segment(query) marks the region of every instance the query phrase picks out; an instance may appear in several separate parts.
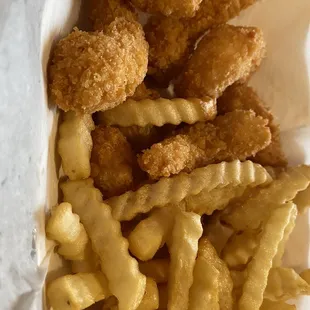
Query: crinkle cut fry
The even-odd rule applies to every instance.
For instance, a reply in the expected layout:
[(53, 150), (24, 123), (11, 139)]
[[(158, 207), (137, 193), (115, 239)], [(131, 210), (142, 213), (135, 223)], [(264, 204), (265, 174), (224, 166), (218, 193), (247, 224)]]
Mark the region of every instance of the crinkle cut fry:
[(163, 178), (156, 183), (144, 185), (135, 192), (131, 191), (127, 192), (121, 196), (113, 197), (105, 201), (112, 209), (112, 213), (114, 218), (120, 221), (130, 220), (140, 213), (148, 213), (154, 206), (161, 207), (171, 203), (176, 204), (183, 200), (185, 197), (198, 194), (205, 188), (213, 189), (219, 187), (224, 187), (229, 184), (236, 186), (241, 184), (246, 185), (262, 184), (270, 182), (271, 178), (263, 167), (248, 161), (242, 162), (238, 161), (234, 161), (229, 163), (224, 162), (197, 169), (190, 174), (182, 173), (176, 176), (169, 178)]
[(120, 224), (112, 216), (110, 207), (102, 202), (102, 197), (100, 191), (94, 188), (91, 179), (80, 181), (70, 181), (61, 184), (61, 188), (64, 194), (64, 200), (71, 203), (75, 213), (79, 215), (91, 240), (94, 251), (99, 255), (101, 263), (101, 268), (109, 282), (109, 288), (112, 294), (119, 298), (119, 310), (135, 310), (141, 302), (145, 291), (146, 277), (140, 273), (137, 261), (128, 253), (128, 241), (122, 236)]
[(147, 99), (137, 101), (129, 99), (122, 104), (111, 110), (99, 113), (100, 120), (106, 125), (116, 125), (124, 127), (135, 125), (143, 127), (149, 125), (154, 125), (159, 127), (165, 124), (171, 124), (178, 125), (182, 122), (192, 124), (201, 121), (213, 120), (216, 116), (217, 111), (216, 106), (216, 101), (208, 97), (200, 99), (193, 98), (185, 99), (180, 98), (170, 99), (160, 98), (155, 100)]
[(76, 309), (84, 309), (90, 306), (96, 302), (104, 299), (110, 296), (111, 294), (108, 287), (108, 282), (104, 274), (100, 272), (95, 273), (80, 273), (73, 275), (66, 275), (51, 282), (47, 287), (47, 296), (50, 304), (55, 310)]
[(272, 262), (277, 252), (279, 244), (283, 238), (284, 232), (292, 216), (296, 216), (297, 212), (296, 206), (292, 203), (288, 203), (283, 205), (272, 212), (269, 218), (265, 223), (259, 245), (258, 246), (252, 259), (247, 268), (247, 273), (244, 285), (243, 286), (243, 291), (238, 304), (240, 310), (259, 310), (264, 298), (264, 294), (267, 284), (269, 271), (272, 267)]
[(168, 284), (168, 309), (175, 310), (188, 310), (189, 295), (189, 291), (193, 281), (193, 274), (198, 248), (198, 242), (202, 234), (203, 230), (200, 216), (194, 213), (180, 211), (176, 215), (175, 221), (171, 236), (171, 239), (169, 243), (170, 261), (169, 277)]
[(199, 241), (199, 248), (198, 255), (205, 259), (209, 265), (213, 266), (218, 270), (220, 275), (219, 280), (219, 299), (220, 309), (227, 310), (231, 310), (233, 307), (233, 300), (232, 296), (233, 284), (231, 276), (228, 268), (225, 262), (220, 258), (215, 249), (211, 243), (206, 237), (202, 237)]
[(293, 268), (287, 268), (280, 267), (276, 268), (272, 268), (269, 273), (268, 277), (268, 281), (266, 289), (264, 293), (264, 297), (270, 300), (277, 301), (286, 301), (290, 299), (294, 299), (302, 295), (310, 295), (310, 286), (301, 276), (297, 274)]
[(260, 225), (270, 213), (274, 209), (280, 205), (293, 199), (297, 193), (304, 190), (309, 186), (310, 180), (310, 167), (305, 165), (293, 168), (289, 168), (279, 176), (279, 178), (273, 181), (270, 185), (265, 188), (260, 189), (251, 197), (244, 202), (237, 202), (230, 206), (228, 214), (223, 215), (221, 220), (227, 224), (232, 226), (236, 231), (250, 229), (257, 229)]
[(255, 115), (254, 111), (247, 111), (238, 110), (216, 117), (213, 121), (204, 123), (198, 123), (192, 126), (187, 126), (177, 131), (177, 135), (166, 139), (159, 143), (155, 144), (149, 149), (144, 151), (138, 158), (138, 162), (142, 170), (146, 171), (152, 179), (157, 179), (161, 177), (168, 177), (181, 171), (185, 171), (189, 172), (196, 168), (202, 167), (208, 164), (224, 161), (229, 161), (238, 159), (242, 161), (255, 154), (270, 144), (271, 140), (271, 135), (269, 127), (267, 125), (267, 120)]

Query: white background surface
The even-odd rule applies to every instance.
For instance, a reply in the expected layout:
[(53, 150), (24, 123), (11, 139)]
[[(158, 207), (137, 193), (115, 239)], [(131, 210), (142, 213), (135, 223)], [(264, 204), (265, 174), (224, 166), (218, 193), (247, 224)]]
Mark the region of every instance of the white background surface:
[[(42, 309), (42, 287), (45, 274), (45, 266), (44, 211), (57, 202), (57, 187), (54, 158), (55, 123), (54, 113), (55, 109), (47, 105), (44, 73), (50, 46), (59, 35), (68, 31), (76, 18), (79, 1), (69, 0), (0, 0), (0, 169), (0, 293), (1, 309), (27, 310), (34, 309)], [(310, 64), (310, 36), (309, 32), (310, 0), (267, 0), (248, 9), (235, 23), (259, 26), (263, 28), (268, 46), (267, 58), (251, 82), (261, 96), (272, 108), (282, 126), (284, 147), (292, 164), (310, 163), (310, 129), (304, 127), (310, 125), (310, 84), (309, 80)], [(290, 243), (291, 247), (286, 255), (287, 263), (299, 271), (308, 266), (309, 248), (308, 215), (299, 219), (298, 226)], [(304, 304), (298, 309), (310, 309), (310, 305)]]

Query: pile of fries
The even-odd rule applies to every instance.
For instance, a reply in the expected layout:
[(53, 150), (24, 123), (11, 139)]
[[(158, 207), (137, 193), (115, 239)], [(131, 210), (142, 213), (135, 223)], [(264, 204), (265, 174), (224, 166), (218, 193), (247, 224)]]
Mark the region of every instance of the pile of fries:
[[(143, 42), (143, 52), (135, 45), (144, 39), (135, 11), (129, 3), (113, 0), (92, 0), (92, 17), (94, 32), (88, 33), (76, 30), (56, 46), (50, 69), (51, 93), (56, 103), (64, 110), (59, 130), (58, 151), (62, 160), (62, 168), (66, 177), (61, 180), (62, 202), (53, 208), (46, 227), (47, 238), (55, 241), (57, 253), (71, 264), (72, 273), (50, 281), (46, 289), (49, 305), (54, 310), (78, 310), (96, 306), (103, 310), (202, 310), (248, 310), (297, 309), (287, 301), (302, 295), (310, 295), (310, 269), (299, 274), (281, 264), (286, 244), (294, 228), (298, 214), (303, 213), (310, 205), (310, 166), (288, 167), (281, 148), (278, 129), (269, 110), (263, 104), (253, 89), (244, 84), (250, 75), (259, 65), (264, 55), (265, 45), (260, 29), (230, 26), (224, 23), (255, 1), (249, 1), (237, 6), (235, 0), (230, 4), (213, 4), (212, 11), (208, 0), (172, 1), (166, 5), (148, 0), (132, 1), (138, 8), (152, 14), (163, 14), (152, 17), (145, 29), (150, 46), (150, 54), (145, 54), (147, 43)], [(186, 46), (179, 47), (182, 53), (174, 58), (155, 53), (154, 36), (163, 25), (172, 22), (187, 29)], [(149, 58), (149, 74), (163, 85), (179, 74), (179, 78), (175, 80), (175, 95), (161, 89), (152, 89), (145, 86), (148, 80), (139, 65)], [(172, 61), (164, 67), (154, 60), (165, 56)], [(175, 37), (156, 35), (160, 44)], [(195, 50), (192, 42), (207, 31)], [(122, 60), (112, 53), (115, 47), (115, 52), (124, 52)], [(115, 64), (115, 77), (109, 68), (111, 63)], [(126, 87), (121, 83), (121, 77), (128, 83)], [(113, 77), (119, 86), (113, 88)], [(184, 63), (187, 53), (193, 53)], [(118, 78), (118, 70), (125, 70)]]

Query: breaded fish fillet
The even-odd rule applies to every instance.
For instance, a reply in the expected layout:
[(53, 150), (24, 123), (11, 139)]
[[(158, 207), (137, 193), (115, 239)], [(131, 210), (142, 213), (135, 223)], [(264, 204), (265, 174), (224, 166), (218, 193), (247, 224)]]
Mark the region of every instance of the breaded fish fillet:
[(101, 190), (104, 197), (107, 198), (115, 195), (119, 195), (133, 187), (133, 168), (136, 161), (134, 154), (129, 143), (119, 129), (110, 127), (99, 126), (92, 132), (93, 148), (91, 158), (91, 176), (94, 180), (96, 186)]
[(244, 9), (257, 1), (255, 0), (203, 0), (194, 17), (190, 18), (182, 18), (180, 19), (155, 16), (150, 18), (145, 28), (146, 38), (150, 45), (149, 64), (149, 69), (148, 73), (153, 76), (160, 85), (168, 85), (171, 80), (178, 75), (191, 52), (197, 39), (207, 31), (211, 27), (216, 25), (225, 23), (239, 14)]
[(121, 0), (90, 0), (90, 15), (89, 17), (92, 23), (93, 30), (98, 31), (105, 30), (107, 26), (111, 23), (117, 18), (124, 18), (130, 21), (137, 21), (137, 15), (134, 10), (134, 9), (127, 1)]
[(245, 81), (249, 76), (260, 64), (265, 53), (265, 43), (261, 29), (250, 27), (237, 27), (229, 25), (220, 25), (207, 33), (199, 43), (196, 49), (186, 65), (175, 88), (177, 95), (181, 97), (203, 97), (201, 96), (219, 97), (226, 88), (236, 82)]
[(191, 171), (196, 168), (204, 166), (208, 164), (238, 159), (242, 161), (255, 154), (269, 145), (271, 141), (271, 134), (268, 125), (268, 120), (256, 115), (252, 110), (246, 111), (240, 110), (236, 110), (222, 116), (218, 116), (214, 121), (187, 126), (178, 131), (176, 136), (166, 139), (159, 143), (153, 145), (150, 149), (146, 150), (138, 157), (138, 162), (142, 170), (146, 171), (152, 179), (156, 179), (163, 177), (168, 177), (181, 171)]
[(269, 110), (264, 104), (253, 89), (245, 84), (239, 85), (234, 85), (228, 88), (224, 93), (218, 100), (218, 114), (224, 114), (238, 109), (245, 110), (253, 110), (256, 114), (261, 116), (264, 118), (269, 120), (268, 127), (269, 125), (272, 136), (271, 144), (261, 151), (256, 154), (252, 160), (265, 166), (270, 166), (279, 167), (287, 165), (287, 161), (285, 156), (281, 147), (281, 143), (279, 133), (279, 127), (275, 124), (273, 116)]
[(137, 86), (143, 82), (147, 70), (148, 56), (148, 45), (144, 37), (144, 33), (140, 24), (122, 18), (118, 18), (108, 26), (105, 32), (96, 32), (88, 33), (75, 29), (70, 35), (58, 42), (52, 56), (50, 71), (50, 88), (52, 98), (59, 107), (65, 111), (73, 110), (79, 113), (93, 113), (99, 110), (104, 110), (112, 108), (121, 103), (129, 96), (133, 95)]
[(152, 14), (161, 14), (166, 16), (185, 17), (193, 17), (198, 9), (200, 4), (203, 0), (130, 0), (134, 6), (142, 11)]

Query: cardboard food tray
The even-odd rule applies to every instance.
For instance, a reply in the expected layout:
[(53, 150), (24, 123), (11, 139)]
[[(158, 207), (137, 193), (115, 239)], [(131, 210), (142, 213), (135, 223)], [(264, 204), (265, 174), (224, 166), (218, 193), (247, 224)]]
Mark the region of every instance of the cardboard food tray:
[[(3, 28), (3, 35), (18, 39), (18, 27), (26, 28), (21, 30), (28, 40), (27, 49), (35, 67), (24, 72), (26, 84), (37, 96), (23, 96), (22, 91), (26, 92), (30, 89), (15, 90), (14, 87), (8, 89), (14, 97), (29, 105), (28, 109), (0, 106), (0, 117), (5, 108), (9, 109), (9, 116), (16, 121), (0, 125), (0, 143), (8, 143), (7, 155), (14, 154), (17, 140), (10, 134), (2, 135), (2, 128), (19, 135), (29, 128), (30, 131), (24, 144), (21, 136), (19, 147), (25, 156), (14, 158), (14, 169), (9, 170), (0, 156), (0, 172), (5, 176), (0, 187), (0, 200), (4, 206), (1, 217), (0, 252), (2, 260), (0, 267), (0, 285), (1, 309), (35, 309), (40, 310), (46, 306), (44, 295), (44, 285), (47, 274), (48, 280), (56, 277), (66, 270), (66, 266), (53, 252), (53, 244), (44, 240), (45, 217), (58, 200), (59, 159), (55, 150), (55, 144), (57, 133), (58, 113), (54, 105), (47, 100), (46, 70), (51, 48), (59, 39), (69, 33), (78, 20), (79, 12), (83, 13), (81, 0), (36, 0), (29, 6), (20, 4), (24, 11), (21, 22), (12, 28)], [(263, 29), (267, 44), (267, 56), (262, 65), (252, 78), (250, 82), (264, 101), (270, 106), (281, 127), (281, 133), (284, 149), (291, 165), (303, 163), (310, 164), (310, 4), (309, 0), (286, 1), (280, 0), (267, 0), (258, 3), (245, 11), (231, 23), (238, 25), (258, 26)], [(310, 267), (309, 244), (309, 212), (299, 217), (295, 230), (289, 241), (285, 257), (285, 264), (299, 271)], [(11, 23), (15, 22), (14, 18), (19, 10), (15, 3), (2, 7)], [(310, 309), (310, 297), (304, 297), (297, 301), (298, 309)], [(5, 184), (13, 172), (20, 171), (20, 177), (10, 181), (10, 187)], [(12, 59), (22, 66), (22, 54), (17, 52)], [(14, 76), (22, 78), (22, 74), (16, 65)], [(37, 82), (29, 77), (39, 75)], [(36, 63), (39, 55), (40, 63)], [(18, 204), (18, 212), (14, 209)], [(16, 192), (12, 189), (16, 186)]]

